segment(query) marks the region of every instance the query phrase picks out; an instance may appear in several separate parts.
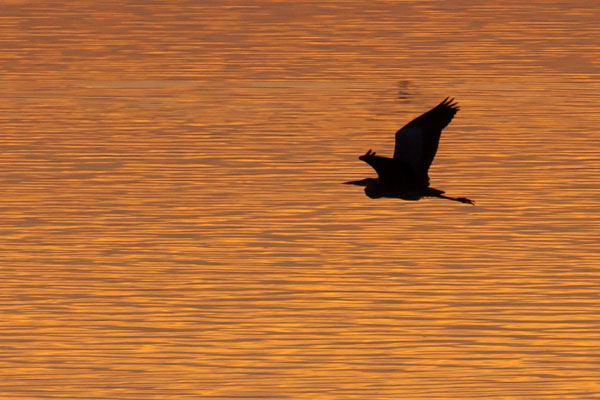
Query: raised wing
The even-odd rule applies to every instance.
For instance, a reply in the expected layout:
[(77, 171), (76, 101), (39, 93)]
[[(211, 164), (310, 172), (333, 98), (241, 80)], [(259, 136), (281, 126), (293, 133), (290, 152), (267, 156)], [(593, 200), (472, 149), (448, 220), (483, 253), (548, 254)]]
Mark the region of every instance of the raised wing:
[(396, 132), (395, 143), (394, 159), (401, 161), (414, 169), (415, 173), (428, 182), (427, 172), (436, 154), (442, 130), (450, 123), (459, 108), (454, 99), (447, 97), (444, 101), (429, 111), (416, 118)]
[(407, 190), (421, 187), (422, 184), (412, 170), (412, 169), (402, 162), (392, 158), (377, 156), (376, 153), (370, 150), (366, 153), (358, 158), (370, 165), (377, 173), (381, 182), (387, 186), (396, 190)]
[(363, 155), (358, 158), (371, 166), (377, 173), (380, 179), (390, 179), (394, 177), (395, 173), (395, 164), (393, 159), (386, 157), (377, 156), (376, 153), (369, 150)]

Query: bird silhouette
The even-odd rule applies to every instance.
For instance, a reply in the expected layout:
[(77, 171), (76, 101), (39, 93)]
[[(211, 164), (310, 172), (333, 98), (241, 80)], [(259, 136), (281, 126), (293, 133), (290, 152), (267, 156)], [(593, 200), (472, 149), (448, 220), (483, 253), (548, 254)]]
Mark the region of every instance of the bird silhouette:
[(395, 137), (395, 148), (393, 158), (378, 156), (371, 149), (358, 158), (367, 163), (377, 172), (378, 178), (367, 178), (362, 180), (346, 182), (344, 183), (364, 186), (366, 195), (371, 198), (391, 197), (407, 200), (418, 200), (424, 197), (436, 197), (474, 205), (473, 201), (464, 197), (454, 197), (446, 196), (444, 191), (430, 187), (428, 171), (433, 161), (437, 151), (442, 130), (448, 125), (459, 110), (458, 106), (454, 99), (447, 97), (440, 104), (416, 118), (397, 131)]

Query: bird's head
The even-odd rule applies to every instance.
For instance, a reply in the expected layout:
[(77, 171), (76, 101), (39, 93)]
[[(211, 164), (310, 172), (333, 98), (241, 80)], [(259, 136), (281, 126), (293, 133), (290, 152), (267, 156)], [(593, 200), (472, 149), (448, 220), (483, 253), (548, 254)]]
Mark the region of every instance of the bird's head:
[(364, 190), (366, 195), (371, 198), (374, 199), (383, 197), (384, 195), (379, 185), (375, 184), (370, 184), (366, 185)]

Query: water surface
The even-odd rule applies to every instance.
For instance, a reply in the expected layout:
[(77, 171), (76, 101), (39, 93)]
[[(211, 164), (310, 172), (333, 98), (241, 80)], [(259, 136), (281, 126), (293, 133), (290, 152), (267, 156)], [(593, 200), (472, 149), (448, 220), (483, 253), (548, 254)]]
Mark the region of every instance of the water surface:
[[(599, 12), (595, 1), (551, 2), (436, 1), (260, 2), (105, 2), (77, 1), (67, 4), (0, 0), (0, 81), (1, 246), (0, 395), (8, 399), (600, 399), (599, 199), (600, 146)], [(369, 149), (391, 156), (395, 130), (448, 96), (457, 97), (462, 109), (445, 131), (430, 174), (433, 186), (477, 201), (477, 207), (436, 199), (413, 202), (367, 198), (360, 188), (340, 183), (375, 175), (358, 157)]]

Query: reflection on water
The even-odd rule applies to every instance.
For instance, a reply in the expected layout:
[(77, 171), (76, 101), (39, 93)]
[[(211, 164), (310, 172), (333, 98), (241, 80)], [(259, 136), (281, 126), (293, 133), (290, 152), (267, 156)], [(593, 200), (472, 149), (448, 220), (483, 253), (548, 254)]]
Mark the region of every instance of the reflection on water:
[[(0, 35), (3, 45), (0, 104), (2, 183), (2, 318), (0, 325), (3, 399), (228, 399), (505, 398), (588, 399), (600, 394), (598, 315), (599, 147), (598, 10), (594, 2), (580, 0), (567, 4), (539, 1), (499, 5), (495, 2), (295, 2), (262, 1), (249, 6), (241, 2), (119, 3), (79, 2), (47, 5), (24, 0), (0, 2)], [(426, 199), (416, 202), (366, 198), (357, 188), (339, 184), (371, 172), (355, 158), (370, 148), (393, 149), (393, 131), (448, 94), (460, 100), (462, 110), (445, 132), (430, 175), (436, 186), (477, 199), (478, 207)]]

